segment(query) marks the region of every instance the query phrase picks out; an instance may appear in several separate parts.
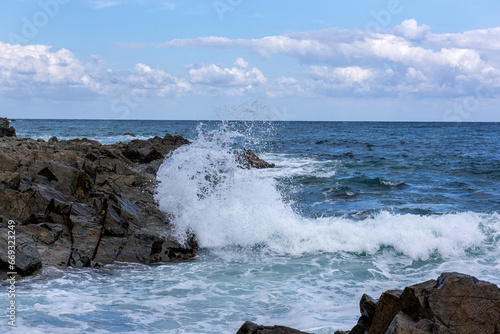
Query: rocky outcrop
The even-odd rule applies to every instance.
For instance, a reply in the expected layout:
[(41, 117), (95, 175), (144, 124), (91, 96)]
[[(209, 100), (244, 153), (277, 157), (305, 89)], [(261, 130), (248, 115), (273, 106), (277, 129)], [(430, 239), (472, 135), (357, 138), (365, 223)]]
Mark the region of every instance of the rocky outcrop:
[(16, 135), (15, 129), (11, 126), (9, 120), (6, 118), (0, 118), (0, 137), (15, 137)]
[(254, 168), (261, 169), (270, 168), (274, 168), (276, 164), (269, 163), (265, 161), (260, 158), (252, 151), (248, 149), (245, 149), (241, 152), (235, 151), (234, 153), (239, 167), (246, 169)]
[(266, 326), (258, 325), (254, 323), (250, 322), (245, 322), (242, 326), (238, 331), (237, 334), (309, 334), (298, 330), (283, 326)]
[[(467, 334), (475, 333), (488, 334), (500, 334), (500, 288), (496, 285), (462, 273), (451, 272), (441, 274), (437, 280), (431, 280), (407, 287), (403, 290), (388, 290), (381, 295), (378, 301), (365, 294), (360, 301), (360, 311), (361, 315), (356, 326), (349, 331), (336, 331), (335, 334)], [(304, 333), (287, 327), (277, 326), (271, 327), (259, 326), (247, 321), (236, 334), (257, 333), (275, 334), (288, 333)]]
[(481, 281), (474, 277), (464, 274), (454, 272), (452, 273), (444, 273), (436, 280), (431, 280), (407, 287), (403, 290), (390, 290), (383, 293), (377, 302), (367, 295), (363, 296), (360, 303), (361, 316), (357, 325), (349, 332), (353, 334), (396, 334), (409, 333), (422, 334), (426, 333), (461, 334), (475, 333), (490, 334), (500, 334), (500, 290), (498, 286), (489, 282)]
[[(54, 137), (48, 141), (11, 137), (0, 137), (0, 248), (6, 250), (8, 242), (7, 237), (9, 220), (15, 221), (16, 245), (16, 272), (21, 275), (29, 275), (44, 266), (67, 267), (95, 267), (119, 261), (145, 263), (177, 261), (187, 260), (195, 256), (196, 244), (192, 237), (188, 244), (180, 244), (172, 236), (169, 217), (158, 208), (154, 195), (156, 173), (166, 154), (182, 145), (190, 142), (181, 137), (168, 135), (164, 137), (156, 137), (146, 141), (137, 140), (127, 143), (104, 145), (92, 140), (82, 139), (59, 141)], [(5, 277), (8, 267), (7, 254), (0, 253), (0, 276)]]

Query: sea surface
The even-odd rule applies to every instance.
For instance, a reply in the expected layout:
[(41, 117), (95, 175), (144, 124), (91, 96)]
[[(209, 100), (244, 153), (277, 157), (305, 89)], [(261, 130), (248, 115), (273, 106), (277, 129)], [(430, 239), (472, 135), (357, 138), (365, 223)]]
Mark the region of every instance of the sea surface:
[[(63, 139), (84, 137), (106, 143), (163, 136), (167, 133), (184, 136), (193, 143), (182, 147), (166, 158), (158, 174), (157, 199), (161, 208), (175, 215), (175, 230), (182, 241), (188, 230), (196, 234), (201, 248), (196, 259), (190, 262), (149, 266), (121, 263), (98, 269), (44, 269), (42, 275), (17, 282), (18, 328), (11, 329), (1, 323), (2, 331), (24, 333), (234, 333), (247, 320), (266, 325), (279, 324), (321, 334), (353, 328), (359, 316), (359, 300), (364, 292), (377, 299), (383, 291), (437, 278), (441, 272), (460, 271), (500, 285), (500, 123), (296, 122), (97, 121), (78, 120), (18, 120), (12, 123), (18, 135), (47, 140), (53, 136)], [(277, 165), (275, 169), (239, 169), (231, 152), (244, 148), (252, 149), (262, 158)], [(7, 294), (1, 293), (0, 304), (6, 310)]]

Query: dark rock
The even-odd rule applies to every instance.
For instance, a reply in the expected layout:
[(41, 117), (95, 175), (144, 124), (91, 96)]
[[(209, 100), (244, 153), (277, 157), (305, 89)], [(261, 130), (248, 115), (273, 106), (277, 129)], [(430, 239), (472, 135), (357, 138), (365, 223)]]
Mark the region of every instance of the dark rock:
[[(47, 142), (15, 137), (0, 137), (0, 228), (6, 228), (8, 220), (14, 220), (19, 223), (16, 230), (20, 248), (15, 260), (19, 263), (18, 274), (25, 275), (33, 273), (41, 266), (52, 266), (63, 268), (67, 266), (82, 267), (100, 266), (117, 261), (137, 262), (147, 264), (154, 262), (184, 261), (193, 258), (196, 253), (196, 241), (183, 246), (172, 236), (169, 216), (160, 211), (154, 197), (154, 189), (156, 182), (156, 172), (167, 154), (187, 141), (181, 137), (168, 136), (156, 137), (146, 141), (135, 140), (131, 142), (106, 145), (87, 139), (76, 139), (58, 142), (55, 138)], [(7, 263), (5, 258), (0, 257), (0, 274), (5, 273)], [(137, 158), (121, 153), (138, 151)]]
[(240, 328), (236, 334), (308, 334), (298, 330), (283, 326), (266, 326), (258, 325), (254, 323), (246, 321)]
[(236, 158), (236, 160), (241, 168), (247, 168), (245, 169), (254, 168), (260, 169), (269, 168), (274, 168), (276, 164), (269, 163), (265, 161), (260, 158), (252, 151), (246, 148), (243, 152), (239, 152), (235, 151), (234, 153)]
[(362, 315), (359, 320), (357, 325), (351, 330), (351, 334), (371, 333), (375, 334), (382, 333), (390, 334), (411, 333), (418, 334), (422, 333), (459, 334), (473, 333), (496, 334), (500, 333), (500, 288), (494, 284), (480, 280), (468, 275), (457, 273), (444, 273), (436, 280), (431, 280), (407, 287), (403, 290), (390, 290), (383, 293), (376, 304), (372, 320), (370, 318), (374, 304), (364, 295), (360, 302)]
[[(15, 233), (19, 231), (15, 229), (12, 231), (6, 228), (0, 228), (0, 249), (3, 249), (0, 253), (0, 272), (1, 270), (0, 276), (5, 280), (7, 272), (18, 272), (16, 273), (23, 276), (31, 274), (42, 267), (42, 264), (40, 256), (31, 236), (25, 234)], [(13, 240), (15, 243), (15, 270), (13, 270), (9, 267), (8, 246), (13, 244), (8, 242)], [(15, 239), (8, 239), (9, 231), (14, 232)]]
[(9, 120), (6, 118), (0, 118), (0, 137), (15, 137), (16, 135), (15, 129), (11, 126)]
[(377, 305), (377, 302), (371, 297), (365, 294), (364, 293), (360, 301), (360, 312), (362, 316), (364, 316), (369, 319), (373, 319)]
[(126, 132), (128, 133), (124, 133), (124, 137), (126, 135), (133, 137), (136, 137), (136, 135), (132, 133)]

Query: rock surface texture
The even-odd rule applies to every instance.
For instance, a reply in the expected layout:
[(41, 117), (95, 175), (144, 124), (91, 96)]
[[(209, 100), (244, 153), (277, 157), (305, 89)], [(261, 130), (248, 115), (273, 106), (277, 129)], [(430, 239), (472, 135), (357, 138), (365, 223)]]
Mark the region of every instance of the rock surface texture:
[(351, 330), (350, 334), (377, 334), (422, 333), (467, 334), (471, 333), (492, 334), (500, 334), (500, 288), (494, 284), (480, 280), (468, 275), (455, 272), (451, 273), (444, 273), (436, 280), (431, 280), (407, 287), (403, 290), (390, 290), (383, 293), (377, 303), (369, 296), (364, 295), (360, 301), (361, 316), (356, 326)]
[(15, 129), (11, 126), (9, 120), (6, 118), (0, 118), (0, 137), (15, 137), (16, 135)]
[[(383, 293), (377, 301), (367, 295), (363, 295), (360, 301), (360, 311), (361, 315), (356, 326), (349, 331), (338, 331), (334, 334), (471, 334), (500, 334), (500, 288), (496, 285), (462, 273), (453, 272), (441, 274), (437, 280), (431, 280), (407, 287), (403, 290), (389, 290)], [(287, 327), (277, 326), (271, 327), (259, 326), (247, 321), (236, 334), (257, 333), (275, 334), (288, 333), (304, 333)]]
[(169, 152), (188, 142), (184, 138), (167, 134), (164, 138), (156, 137), (145, 141), (137, 140), (127, 143), (104, 145), (92, 140), (82, 139), (59, 141), (54, 137), (48, 141), (11, 137), (0, 137), (0, 249), (7, 250), (7, 229), (9, 219), (16, 222), (16, 270), (8, 270), (8, 260), (6, 252), (0, 253), (0, 277), (5, 278), (7, 271), (15, 271), (21, 275), (28, 275), (45, 266), (67, 267), (89, 267), (100, 266), (118, 261), (144, 263), (179, 261), (187, 260), (195, 256), (197, 246), (193, 238), (191, 243), (181, 245), (172, 237), (169, 217), (158, 208), (154, 195), (156, 173), (164, 158)]

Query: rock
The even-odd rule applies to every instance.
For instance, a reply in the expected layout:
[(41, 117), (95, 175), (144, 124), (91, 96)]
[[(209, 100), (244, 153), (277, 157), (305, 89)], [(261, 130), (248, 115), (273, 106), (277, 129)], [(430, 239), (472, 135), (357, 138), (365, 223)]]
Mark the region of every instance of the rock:
[(246, 148), (243, 152), (239, 152), (235, 151), (234, 153), (236, 158), (236, 160), (241, 168), (247, 168), (245, 169), (254, 168), (260, 169), (269, 168), (274, 168), (276, 164), (269, 163), (261, 159), (252, 151)]
[(403, 291), (401, 290), (388, 290), (382, 294), (377, 304), (373, 317), (371, 325), (369, 327), (369, 333), (385, 333), (390, 324), (395, 316), (400, 312), (401, 308), (399, 299)]
[(408, 316), (403, 313), (398, 313), (394, 318), (390, 324), (388, 330), (384, 333), (389, 334), (424, 334), (429, 332), (418, 329), (417, 326)]
[(494, 334), (500, 333), (500, 288), (494, 284), (479, 280), (474, 277), (464, 274), (454, 272), (441, 274), (437, 280), (431, 280), (407, 287), (403, 290), (390, 290), (383, 293), (377, 303), (373, 306), (373, 300), (364, 294), (360, 301), (361, 315), (357, 325), (351, 330), (350, 334), (368, 333), (376, 334), (380, 333), (393, 334), (407, 333), (462, 334), (471, 333)]
[(283, 326), (266, 326), (258, 325), (254, 323), (246, 321), (239, 329), (236, 334), (308, 334), (298, 330)]
[[(53, 137), (47, 142), (15, 137), (0, 137), (0, 228), (6, 228), (8, 220), (16, 221), (16, 236), (20, 246), (16, 259), (19, 266), (17, 270), (20, 275), (30, 275), (43, 266), (52, 266), (63, 268), (67, 266), (82, 267), (102, 266), (117, 261), (137, 262), (147, 264), (155, 262), (185, 261), (195, 257), (197, 247), (194, 238), (187, 244), (181, 244), (172, 236), (171, 225), (168, 215), (160, 211), (154, 197), (154, 190), (156, 183), (156, 173), (166, 155), (188, 141), (181, 137), (167, 135), (163, 138), (156, 137), (146, 141), (135, 140), (131, 142), (106, 145), (88, 139), (58, 140)], [(0, 275), (6, 272), (8, 259), (0, 256)], [(130, 155), (125, 152), (138, 152)], [(0, 243), (7, 241), (0, 238)]]
[(10, 124), (9, 120), (6, 118), (0, 118), (0, 137), (15, 137), (16, 135), (15, 130)]
[[(7, 272), (17, 272), (17, 274), (24, 276), (31, 274), (42, 267), (40, 255), (31, 237), (27, 235), (17, 233), (11, 235), (15, 236), (15, 239), (8, 239), (8, 233), (10, 230), (6, 228), (0, 228), (0, 249), (3, 249), (0, 253), (0, 277), (5, 280)], [(13, 244), (8, 242), (14, 240), (15, 244), (15, 269), (13, 270), (8, 266), (9, 262), (8, 254), (7, 250), (9, 245)], [(16, 229), (10, 232), (17, 232)]]
[(136, 137), (136, 135), (132, 133), (126, 132), (128, 133), (124, 133), (124, 136), (129, 135), (127, 136)]

